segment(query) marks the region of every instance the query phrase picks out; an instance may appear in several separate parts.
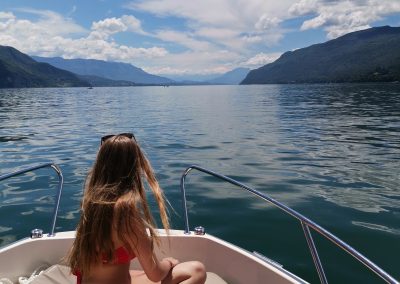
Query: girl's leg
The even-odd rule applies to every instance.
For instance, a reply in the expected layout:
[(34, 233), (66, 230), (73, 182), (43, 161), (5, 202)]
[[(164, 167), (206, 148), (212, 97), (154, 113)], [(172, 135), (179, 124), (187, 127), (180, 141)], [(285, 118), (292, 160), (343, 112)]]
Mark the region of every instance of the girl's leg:
[(188, 261), (190, 262), (185, 262), (177, 264), (170, 272), (165, 279), (160, 282), (163, 284), (175, 284), (179, 283), (190, 284), (204, 284), (206, 280), (206, 273), (204, 265), (200, 262), (196, 261)]

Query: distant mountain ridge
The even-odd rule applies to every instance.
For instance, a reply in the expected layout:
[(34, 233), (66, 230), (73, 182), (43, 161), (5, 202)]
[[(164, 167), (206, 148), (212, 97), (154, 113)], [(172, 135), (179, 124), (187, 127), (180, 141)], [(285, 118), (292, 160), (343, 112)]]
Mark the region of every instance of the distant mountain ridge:
[(116, 80), (107, 79), (102, 77), (95, 76), (89, 75), (80, 75), (76, 74), (78, 78), (87, 82), (93, 87), (113, 87), (132, 86), (136, 86), (136, 84), (130, 81)]
[(255, 70), (250, 71), (241, 84), (270, 84), (303, 83), (358, 82), (377, 82), (400, 81), (400, 27), (395, 27), (383, 26), (350, 33), (333, 40), (323, 43), (285, 53), (275, 62), (265, 65)]
[(79, 75), (84, 75), (100, 77), (117, 81), (129, 81), (138, 84), (170, 84), (175, 82), (173, 80), (163, 77), (150, 74), (137, 67), (130, 64), (118, 62), (111, 62), (93, 59), (66, 59), (59, 57), (44, 57), (32, 56), (32, 58), (39, 62), (45, 62), (58, 68), (70, 71)]
[(74, 73), (59, 69), (46, 63), (39, 63), (37, 62), (27, 55), (12, 47), (6, 46), (0, 46), (0, 88), (13, 88), (36, 87), (67, 87), (90, 86), (86, 81), (79, 79)]
[(232, 85), (236, 85), (243, 81), (244, 78), (246, 77), (250, 70), (249, 68), (237, 68), (227, 72), (220, 76), (210, 80), (205, 81), (212, 84), (221, 84)]

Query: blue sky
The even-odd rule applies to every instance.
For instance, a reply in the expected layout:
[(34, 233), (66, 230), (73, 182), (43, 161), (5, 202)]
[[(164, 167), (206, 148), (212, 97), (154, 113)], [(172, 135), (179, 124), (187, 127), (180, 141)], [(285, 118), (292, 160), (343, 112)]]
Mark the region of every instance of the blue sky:
[(56, 56), (67, 58), (89, 58), (130, 63), (150, 73), (162, 75), (172, 78), (198, 78), (223, 73), (238, 67), (258, 68), (277, 59), (283, 52), (327, 41), (349, 32), (382, 25), (400, 26), (400, 0), (355, 0), (349, 1), (331, 0), (192, 0), (65, 0), (0, 0), (0, 45), (12, 46), (28, 54), (51, 57)]

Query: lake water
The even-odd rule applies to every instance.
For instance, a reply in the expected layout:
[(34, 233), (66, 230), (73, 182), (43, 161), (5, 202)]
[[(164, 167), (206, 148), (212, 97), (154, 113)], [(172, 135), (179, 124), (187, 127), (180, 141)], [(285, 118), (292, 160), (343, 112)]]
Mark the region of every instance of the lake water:
[[(0, 89), (0, 175), (41, 162), (53, 161), (62, 168), (65, 182), (56, 230), (73, 230), (77, 222), (84, 178), (95, 157), (101, 135), (110, 133), (133, 132), (152, 162), (160, 182), (176, 212), (170, 211), (174, 228), (183, 228), (179, 182), (181, 174), (188, 165), (196, 164), (236, 179), (288, 205), (321, 225), (358, 250), (395, 277), (400, 278), (399, 260), (400, 246), (400, 84), (333, 84), (327, 85), (204, 86), (102, 88), (24, 89)], [(313, 283), (319, 282), (300, 224), (279, 211), (236, 188), (228, 186), (202, 174), (194, 173), (189, 175), (187, 184), (191, 227), (202, 224), (207, 231), (252, 251), (260, 252), (284, 265), (287, 269)], [(48, 231), (57, 179), (51, 170), (45, 169), (0, 183), (0, 246), (26, 236), (36, 226)], [(379, 279), (325, 240), (313, 234), (330, 283), (381, 283)]]

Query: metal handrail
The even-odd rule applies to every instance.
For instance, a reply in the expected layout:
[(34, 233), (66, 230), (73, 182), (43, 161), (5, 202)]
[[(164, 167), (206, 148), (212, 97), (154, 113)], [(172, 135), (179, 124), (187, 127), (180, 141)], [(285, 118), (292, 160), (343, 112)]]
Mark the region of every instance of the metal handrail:
[(185, 170), (181, 178), (181, 191), (185, 222), (185, 234), (190, 234), (187, 204), (186, 198), (185, 179), (191, 170), (195, 169), (199, 171), (210, 175), (235, 185), (249, 192), (274, 205), (288, 214), (300, 221), (317, 271), (322, 284), (328, 283), (328, 282), (324, 272), (322, 264), (319, 258), (318, 253), (311, 234), (309, 228), (311, 228), (332, 242), (337, 246), (352, 256), (388, 283), (399, 284), (399, 282), (382, 269), (375, 264), (370, 260), (343, 241), (328, 231), (301, 214), (287, 206), (268, 196), (237, 181), (233, 179), (204, 168), (194, 165), (192, 165)]
[(48, 167), (50, 167), (55, 170), (58, 176), (59, 181), (58, 184), (58, 188), (55, 205), (53, 211), (53, 216), (51, 224), (51, 228), (50, 232), (47, 236), (51, 237), (55, 236), (55, 230), (56, 220), (58, 212), (61, 196), (61, 194), (63, 186), (63, 177), (62, 173), (60, 169), (56, 164), (50, 162), (48, 163), (41, 164), (24, 169), (0, 176), (0, 181), (23, 174), (29, 172)]

